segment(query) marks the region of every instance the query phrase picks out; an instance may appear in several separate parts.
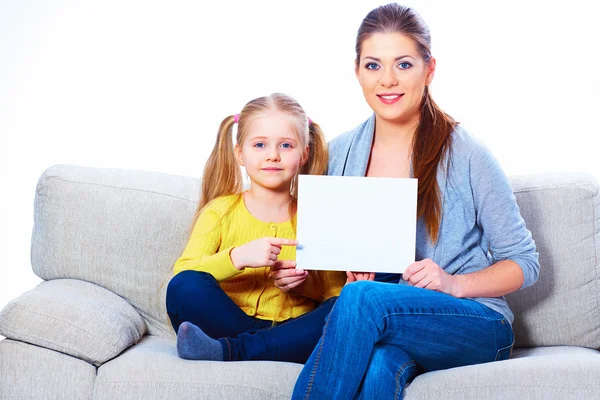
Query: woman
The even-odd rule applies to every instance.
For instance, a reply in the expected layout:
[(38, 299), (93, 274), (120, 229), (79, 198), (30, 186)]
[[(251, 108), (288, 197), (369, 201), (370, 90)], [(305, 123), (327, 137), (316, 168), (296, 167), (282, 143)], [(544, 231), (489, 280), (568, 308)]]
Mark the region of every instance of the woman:
[(345, 286), (329, 317), (320, 340), (300, 375), (293, 394), (293, 399), (401, 398), (404, 385), (422, 372), (507, 359), (514, 343), (512, 327), (513, 315), (502, 296), (533, 284), (537, 280), (539, 265), (535, 244), (521, 216), (510, 186), (499, 165), (486, 149), (434, 103), (428, 88), (434, 76), (436, 63), (430, 52), (431, 42), (428, 27), (414, 10), (394, 3), (371, 10), (360, 26), (356, 46), (356, 75), (374, 115), (357, 128), (335, 139), (330, 145), (329, 174), (378, 177), (419, 178), (416, 262), (407, 267), (403, 275), (378, 274), (375, 282), (364, 281)]

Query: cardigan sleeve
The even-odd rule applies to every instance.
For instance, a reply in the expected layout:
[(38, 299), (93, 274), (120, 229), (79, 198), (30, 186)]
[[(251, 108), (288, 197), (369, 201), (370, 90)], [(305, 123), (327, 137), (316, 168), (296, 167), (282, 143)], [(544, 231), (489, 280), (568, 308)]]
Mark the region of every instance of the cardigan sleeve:
[(219, 282), (226, 280), (244, 272), (235, 268), (229, 254), (234, 247), (219, 250), (221, 242), (221, 215), (211, 208), (207, 208), (200, 215), (195, 223), (193, 231), (181, 256), (176, 262), (174, 266), (174, 274), (187, 270), (192, 270), (209, 273)]
[(489, 243), (489, 250), (495, 262), (506, 260), (511, 260), (518, 264), (523, 271), (524, 281), (522, 288), (528, 287), (535, 283), (538, 277), (540, 267), (538, 259), (539, 255), (530, 231), (526, 227), (525, 222), (521, 215), (509, 181), (496, 160), (488, 150), (482, 145), (477, 145), (471, 150), (469, 158), (469, 175), (476, 215), (476, 222), (482, 229), (485, 237)]

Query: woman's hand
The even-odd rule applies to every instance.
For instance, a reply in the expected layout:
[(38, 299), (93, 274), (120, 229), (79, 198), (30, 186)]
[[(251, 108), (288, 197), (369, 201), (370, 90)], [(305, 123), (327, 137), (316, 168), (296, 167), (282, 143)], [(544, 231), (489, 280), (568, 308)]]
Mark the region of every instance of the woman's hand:
[(430, 259), (425, 259), (409, 265), (403, 274), (403, 279), (408, 282), (411, 286), (433, 290), (445, 293), (457, 297), (456, 294), (458, 289), (455, 277), (447, 273), (438, 265)]
[(375, 277), (375, 273), (371, 272), (372, 273), (366, 272), (352, 272), (348, 271), (346, 272), (347, 278), (346, 284), (348, 284), (356, 281), (367, 280), (373, 281)]
[(285, 292), (298, 293), (299, 286), (305, 283), (308, 277), (308, 271), (300, 269), (296, 269), (296, 263), (292, 260), (278, 260), (270, 269), (268, 276), (268, 278), (273, 280), (275, 286)]
[(282, 238), (265, 237), (254, 240), (243, 245), (233, 248), (230, 253), (231, 260), (236, 269), (241, 270), (246, 267), (255, 268), (269, 266), (274, 266), (281, 251), (282, 246), (296, 246), (298, 241)]

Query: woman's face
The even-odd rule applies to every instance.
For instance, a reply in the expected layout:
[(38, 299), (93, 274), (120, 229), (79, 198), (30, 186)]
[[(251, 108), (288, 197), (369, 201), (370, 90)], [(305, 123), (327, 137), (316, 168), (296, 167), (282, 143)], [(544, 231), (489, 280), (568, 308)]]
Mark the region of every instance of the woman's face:
[(366, 100), (378, 117), (391, 122), (401, 124), (418, 124), (420, 113), (420, 107), (425, 86), (430, 84), (435, 70), (435, 59), (431, 58), (428, 64), (422, 59), (415, 43), (410, 37), (399, 33), (376, 33), (363, 41), (359, 63), (356, 69), (356, 74)]

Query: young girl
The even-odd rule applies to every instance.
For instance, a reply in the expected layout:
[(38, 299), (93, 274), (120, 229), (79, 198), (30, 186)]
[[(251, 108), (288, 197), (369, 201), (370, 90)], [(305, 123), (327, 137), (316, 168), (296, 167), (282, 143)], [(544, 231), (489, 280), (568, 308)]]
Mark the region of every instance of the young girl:
[[(218, 360), (272, 360), (305, 363), (318, 340), (327, 315), (346, 280), (343, 272), (310, 272), (294, 268), (297, 178), (299, 173), (324, 174), (327, 166), (327, 145), (319, 126), (309, 120), (300, 105), (290, 97), (280, 93), (250, 101), (238, 115), (230, 116), (222, 121), (216, 143), (206, 165), (202, 182), (202, 194), (197, 220), (186, 248), (174, 266), (174, 275), (167, 288), (167, 310), (172, 324), (177, 333), (178, 356), (187, 359)], [(249, 190), (242, 193), (242, 178), (239, 166), (245, 167), (251, 185)], [(232, 142), (233, 124), (238, 124), (235, 149)], [(349, 274), (347, 280), (363, 279), (367, 276)]]

